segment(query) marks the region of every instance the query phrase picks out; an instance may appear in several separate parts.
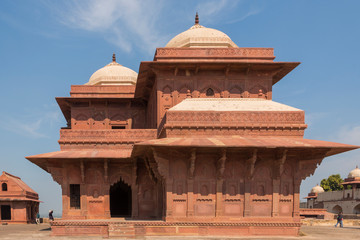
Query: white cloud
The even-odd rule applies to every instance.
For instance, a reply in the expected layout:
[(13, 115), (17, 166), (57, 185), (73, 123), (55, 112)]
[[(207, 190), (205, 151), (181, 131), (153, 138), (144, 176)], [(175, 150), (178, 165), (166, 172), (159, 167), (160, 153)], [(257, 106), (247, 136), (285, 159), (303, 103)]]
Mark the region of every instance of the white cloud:
[(246, 13), (242, 16), (233, 20), (227, 22), (228, 24), (232, 24), (235, 23), (240, 22), (251, 16), (256, 15), (261, 12), (261, 9), (253, 9), (255, 10), (250, 10), (250, 11)]
[(355, 145), (360, 145), (360, 126), (344, 126), (340, 128), (337, 135), (336, 140), (340, 142)]
[(68, 1), (65, 7), (58, 10), (59, 20), (65, 25), (72, 28), (103, 34), (104, 38), (108, 41), (122, 49), (123, 51), (130, 52), (135, 46), (147, 51), (153, 53), (156, 46), (162, 46), (161, 42), (164, 37), (157, 30), (156, 25), (159, 19), (159, 13), (162, 9), (164, 4), (164, 0), (149, 0), (145, 1), (135, 0), (130, 1), (124, 0), (109, 0), (105, 1), (101, 0), (77, 1)]
[(54, 123), (61, 123), (61, 117), (59, 111), (50, 111), (34, 116), (32, 116), (10, 117), (3, 118), (0, 124), (1, 128), (7, 131), (15, 133), (21, 136), (32, 138), (48, 138), (47, 134), (44, 133), (46, 128), (51, 127), (57, 127)]

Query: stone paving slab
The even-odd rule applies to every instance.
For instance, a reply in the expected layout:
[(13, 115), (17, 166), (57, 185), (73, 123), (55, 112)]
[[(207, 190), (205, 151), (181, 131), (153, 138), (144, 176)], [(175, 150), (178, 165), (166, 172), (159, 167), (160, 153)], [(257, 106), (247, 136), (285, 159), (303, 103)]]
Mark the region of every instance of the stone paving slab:
[[(360, 239), (360, 226), (350, 226), (342, 228), (336, 228), (332, 226), (302, 226), (301, 229), (302, 236), (296, 237), (284, 237), (280, 236), (262, 237), (257, 236), (249, 237), (231, 237), (191, 236), (187, 237), (183, 236), (168, 236), (138, 237), (135, 239), (154, 240), (161, 239), (178, 240), (182, 239), (197, 240), (226, 240), (243, 239), (260, 240), (264, 239), (268, 240), (285, 239), (310, 240), (317, 240), (324, 239), (328, 240), (351, 239)], [(61, 240), (65, 239), (82, 240), (88, 239), (92, 240), (99, 239), (104, 239), (100, 237), (91, 237), (87, 236), (81, 237), (50, 237), (51, 231), (49, 224), (42, 224), (38, 225), (32, 224), (19, 224), (15, 225), (0, 225), (0, 240), (13, 240), (48, 239)], [(120, 238), (109, 238), (112, 239), (122, 239)]]

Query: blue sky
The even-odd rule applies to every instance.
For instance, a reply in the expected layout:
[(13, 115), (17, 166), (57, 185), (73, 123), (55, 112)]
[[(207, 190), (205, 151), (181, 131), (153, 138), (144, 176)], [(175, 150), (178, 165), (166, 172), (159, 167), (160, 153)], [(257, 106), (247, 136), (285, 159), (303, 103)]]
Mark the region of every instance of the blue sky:
[[(30, 186), (38, 192), (43, 203), (40, 210), (43, 215), (50, 209), (54, 209), (57, 216), (61, 211), (61, 190), (48, 173), (27, 161), (23, 156), (58, 151), (59, 128), (67, 125), (55, 101), (55, 97), (69, 96), (70, 85), (83, 84), (87, 82), (91, 74), (111, 61), (112, 52), (116, 52), (118, 62), (138, 72), (140, 61), (152, 60), (156, 47), (163, 47), (174, 36), (192, 26), (195, 12), (199, 12), (200, 24), (223, 31), (240, 47), (273, 47), (278, 61), (301, 61), (301, 65), (274, 86), (272, 100), (305, 110), (307, 127), (305, 138), (333, 141), (360, 145), (360, 114), (359, 109), (360, 69), (358, 57), (360, 53), (360, 19), (358, 13), (360, 9), (360, 1), (309, 1), (267, 1), (237, 1), (233, 0), (207, 1), (168, 1), (162, 0), (102, 1), (98, 0), (80, 1), (36, 1), (4, 0), (0, 3), (0, 78), (2, 88), (0, 106), (0, 169), (19, 176)], [(312, 187), (331, 174), (340, 173), (343, 178), (360, 162), (360, 149), (325, 159), (313, 176), (306, 179), (301, 186), (301, 197), (305, 197)]]

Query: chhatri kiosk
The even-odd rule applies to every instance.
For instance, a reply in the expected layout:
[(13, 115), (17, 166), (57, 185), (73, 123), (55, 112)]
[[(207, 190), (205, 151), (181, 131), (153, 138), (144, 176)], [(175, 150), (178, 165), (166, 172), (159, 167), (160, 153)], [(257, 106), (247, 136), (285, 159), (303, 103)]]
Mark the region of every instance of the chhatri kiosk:
[(358, 148), (357, 146), (321, 141), (304, 139), (304, 111), (272, 101), (272, 87), (297, 66), (299, 62), (274, 62), (273, 48), (239, 48), (225, 33), (201, 26), (196, 16), (195, 26), (176, 36), (163, 48), (156, 49), (153, 61), (141, 62), (138, 74), (116, 62), (115, 55), (112, 62), (94, 73), (86, 84), (71, 86), (70, 97), (56, 98), (68, 125), (60, 130), (60, 151), (31, 156), (26, 158), (51, 174), (54, 180), (62, 186), (63, 218), (52, 223), (52, 235), (92, 235), (115, 236), (156, 235), (297, 235), (300, 227), (299, 204), (299, 190), (301, 181), (311, 174), (325, 157)]

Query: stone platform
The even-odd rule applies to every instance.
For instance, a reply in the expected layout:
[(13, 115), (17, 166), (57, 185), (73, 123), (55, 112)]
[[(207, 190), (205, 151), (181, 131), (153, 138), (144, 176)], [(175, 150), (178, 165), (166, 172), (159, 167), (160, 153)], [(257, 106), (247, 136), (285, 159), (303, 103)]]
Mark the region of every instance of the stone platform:
[(52, 236), (80, 236), (84, 235), (91, 236), (114, 237), (119, 237), (134, 238), (140, 236), (246, 236), (255, 235), (260, 236), (264, 235), (283, 236), (296, 236), (298, 235), (301, 224), (296, 222), (290, 223), (287, 221), (279, 222), (281, 221), (260, 221), (234, 222), (176, 222), (154, 221), (150, 221), (118, 220), (113, 219), (109, 220), (60, 220), (51, 222)]

